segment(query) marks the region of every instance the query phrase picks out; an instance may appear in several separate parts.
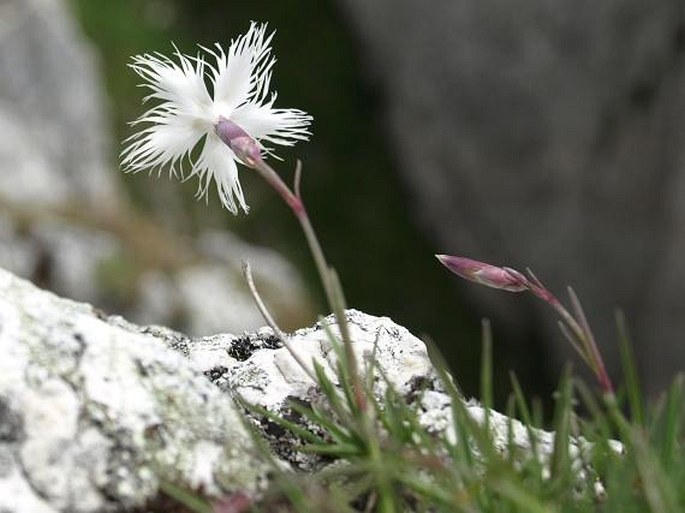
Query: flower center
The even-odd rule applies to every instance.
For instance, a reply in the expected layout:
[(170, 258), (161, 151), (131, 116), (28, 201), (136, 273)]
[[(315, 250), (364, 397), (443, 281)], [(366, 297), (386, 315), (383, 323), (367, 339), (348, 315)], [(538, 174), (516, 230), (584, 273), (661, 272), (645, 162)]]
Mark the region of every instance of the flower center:
[(258, 143), (237, 124), (221, 115), (218, 122), (214, 126), (214, 131), (218, 136), (235, 154), (243, 163), (249, 167), (254, 168), (262, 160), (261, 153)]

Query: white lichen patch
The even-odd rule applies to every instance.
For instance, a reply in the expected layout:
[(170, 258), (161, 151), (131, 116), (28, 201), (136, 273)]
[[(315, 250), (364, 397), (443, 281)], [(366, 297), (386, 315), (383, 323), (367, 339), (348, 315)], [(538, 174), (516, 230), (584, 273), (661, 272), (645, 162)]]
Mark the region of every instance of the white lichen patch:
[(0, 511), (5, 511), (21, 513), (59, 513), (57, 507), (52, 505), (42, 498), (38, 493), (27, 481), (15, 456), (8, 447), (0, 445)]
[[(373, 357), (389, 381), (400, 393), (407, 393), (414, 379), (433, 375), (433, 368), (428, 357), (424, 343), (386, 317), (371, 316), (355, 310), (348, 310), (346, 314), (349, 322), (350, 334), (360, 369), (367, 370)], [(306, 398), (308, 391), (316, 385), (286, 347), (257, 349), (244, 361), (234, 363), (226, 377), (229, 387), (250, 402), (271, 409), (279, 409), (288, 397)], [(312, 371), (312, 361), (317, 361), (331, 381), (336, 383), (337, 355), (328, 331), (337, 336), (338, 330), (332, 317), (323, 320), (326, 330), (321, 324), (295, 332), (287, 338), (290, 346)], [(378, 395), (382, 394), (385, 388), (385, 380), (379, 379), (376, 383)], [(190, 349), (191, 353), (203, 350), (205, 346), (201, 343)], [(226, 344), (234, 343), (234, 338), (226, 338)], [(260, 336), (269, 336), (271, 332), (265, 331)]]
[[(0, 509), (18, 513), (53, 512), (93, 512), (139, 505), (156, 495), (160, 477), (215, 495), (227, 491), (254, 492), (268, 469), (256, 451), (231, 398), (212, 385), (181, 353), (169, 349), (163, 340), (118, 320), (111, 323), (88, 305), (60, 299), (0, 270), (0, 432), (0, 451), (13, 461), (6, 472), (0, 472)], [(23, 490), (24, 499), (13, 497), (9, 490)]]

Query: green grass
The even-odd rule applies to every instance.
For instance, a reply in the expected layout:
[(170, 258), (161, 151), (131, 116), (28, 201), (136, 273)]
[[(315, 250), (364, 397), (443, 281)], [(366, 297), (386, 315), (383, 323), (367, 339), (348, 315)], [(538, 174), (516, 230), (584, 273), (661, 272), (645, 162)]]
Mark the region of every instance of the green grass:
[[(599, 395), (565, 371), (555, 394), (553, 449), (546, 457), (541, 457), (541, 437), (534, 409), (513, 377), (504, 449), (493, 434), (493, 417), (477, 423), (469, 413), (461, 392), (452, 380), (439, 353), (431, 346), (430, 352), (443, 388), (451, 396), (454, 433), (428, 433), (420, 423), (417, 402), (410, 403), (387, 382), (380, 368), (373, 369), (376, 376), (385, 381), (386, 392), (377, 398), (371, 378), (364, 381), (362, 402), (354, 391), (354, 380), (340, 344), (335, 344), (339, 362), (336, 371), (340, 386), (335, 386), (319, 365), (314, 366), (323, 401), (314, 406), (291, 405), (306, 421), (299, 425), (263, 410), (247, 406), (252, 417), (265, 416), (293, 433), (301, 451), (320, 455), (335, 463), (307, 476), (275, 469), (275, 479), (262, 501), (252, 507), (254, 511), (341, 512), (368, 511), (388, 513), (401, 511), (542, 513), (565, 512), (676, 512), (685, 510), (684, 395), (683, 380), (680, 376), (658, 402), (646, 408), (638, 390), (631, 359), (625, 359), (627, 382), (614, 399)], [(489, 331), (486, 324), (483, 339), (482, 381), (483, 405), (490, 403), (492, 394), (492, 352)], [(522, 420), (528, 435), (529, 449), (515, 443), (515, 417)], [(626, 338), (622, 342), (624, 356), (631, 355)], [(618, 451), (612, 439), (620, 441), (624, 448)], [(209, 505), (196, 511), (213, 511)], [(576, 443), (581, 438), (590, 443)]]

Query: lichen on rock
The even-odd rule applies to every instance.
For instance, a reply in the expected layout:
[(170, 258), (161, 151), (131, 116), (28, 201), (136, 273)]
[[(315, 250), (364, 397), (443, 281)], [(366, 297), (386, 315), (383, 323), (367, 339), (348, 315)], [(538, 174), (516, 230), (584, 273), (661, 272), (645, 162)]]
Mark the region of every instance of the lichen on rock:
[(0, 270), (0, 419), (0, 467), (4, 469), (0, 478), (0, 507), (19, 512), (54, 511), (94, 512), (140, 505), (158, 493), (159, 478), (166, 478), (213, 496), (231, 490), (255, 491), (268, 469), (255, 447), (230, 397), (221, 393), (178, 352), (165, 346), (163, 339), (125, 328), (87, 305), (61, 299)]

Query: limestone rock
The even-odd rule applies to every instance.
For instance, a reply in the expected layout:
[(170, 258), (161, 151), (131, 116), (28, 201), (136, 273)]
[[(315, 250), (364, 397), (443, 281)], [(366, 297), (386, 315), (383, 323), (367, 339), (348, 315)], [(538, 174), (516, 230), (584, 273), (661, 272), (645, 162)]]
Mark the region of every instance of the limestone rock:
[(121, 197), (116, 180), (108, 166), (110, 136), (106, 128), (102, 92), (94, 54), (78, 30), (64, 2), (60, 0), (5, 0), (0, 5), (0, 143), (0, 164), (4, 168), (0, 174), (0, 196), (5, 200), (30, 201), (35, 205), (57, 205), (73, 199), (102, 211), (114, 206)]
[(212, 495), (238, 490), (254, 494), (269, 468), (263, 462), (233, 403), (178, 353), (166, 346), (166, 339), (115, 318), (109, 319), (90, 306), (62, 299), (0, 270), (0, 458), (0, 510), (18, 513), (59, 512), (101, 512), (139, 506), (157, 495), (159, 478), (170, 479)]
[[(325, 403), (325, 399), (316, 385), (284, 346), (280, 345), (268, 327), (256, 333), (241, 336), (223, 335), (189, 341), (180, 346), (198, 368), (223, 390), (238, 395), (250, 404), (261, 406), (286, 418), (292, 418), (291, 401), (307, 404)], [(349, 309), (346, 314), (360, 373), (366, 378), (370, 371), (370, 359), (374, 356), (376, 368), (381, 368), (387, 380), (378, 379), (379, 373), (375, 370), (374, 391), (377, 399), (382, 403), (388, 382), (409, 403), (417, 403), (420, 423), (430, 433), (446, 435), (449, 440), (456, 442), (451, 397), (445, 390), (428, 356), (425, 344), (407, 330), (386, 317), (377, 317)], [(532, 452), (531, 435), (535, 437), (536, 454), (544, 464), (550, 463), (554, 448), (554, 433), (528, 427), (519, 421), (485, 408), (475, 400), (466, 401), (467, 412), (480, 424), (488, 414), (496, 446), (503, 452), (508, 448), (510, 427), (515, 447), (526, 453)], [(337, 384), (335, 369), (337, 358), (326, 329), (338, 333), (333, 315), (314, 326), (296, 331), (287, 338), (291, 346), (303, 362), (318, 361), (333, 383)], [(306, 471), (318, 470), (329, 462), (298, 451), (292, 437), (266, 419), (254, 418), (262, 432), (278, 455), (294, 467)], [(570, 454), (578, 471), (579, 479), (589, 470), (586, 463), (592, 444), (583, 438), (571, 439)], [(622, 444), (610, 441), (612, 449), (621, 453)], [(229, 363), (226, 352), (236, 360)]]
[[(452, 253), (522, 269), (529, 267), (555, 291), (572, 284), (582, 300), (614, 371), (618, 365), (613, 311), (618, 306), (626, 312), (648, 390), (661, 391), (685, 363), (685, 346), (680, 342), (685, 328), (684, 275), (685, 163), (685, 14), (681, 0), (612, 0), (599, 3), (585, 0), (505, 2), (497, 0), (434, 1), (410, 0), (339, 0), (364, 47), (363, 60), (383, 98), (392, 152), (415, 203), (415, 210), (436, 242), (436, 253)], [(505, 331), (523, 330), (531, 318), (552, 319), (509, 297), (460, 284), (482, 306), (477, 310), (490, 317), (495, 310), (507, 322)], [(550, 320), (544, 338), (562, 360), (567, 346)]]

